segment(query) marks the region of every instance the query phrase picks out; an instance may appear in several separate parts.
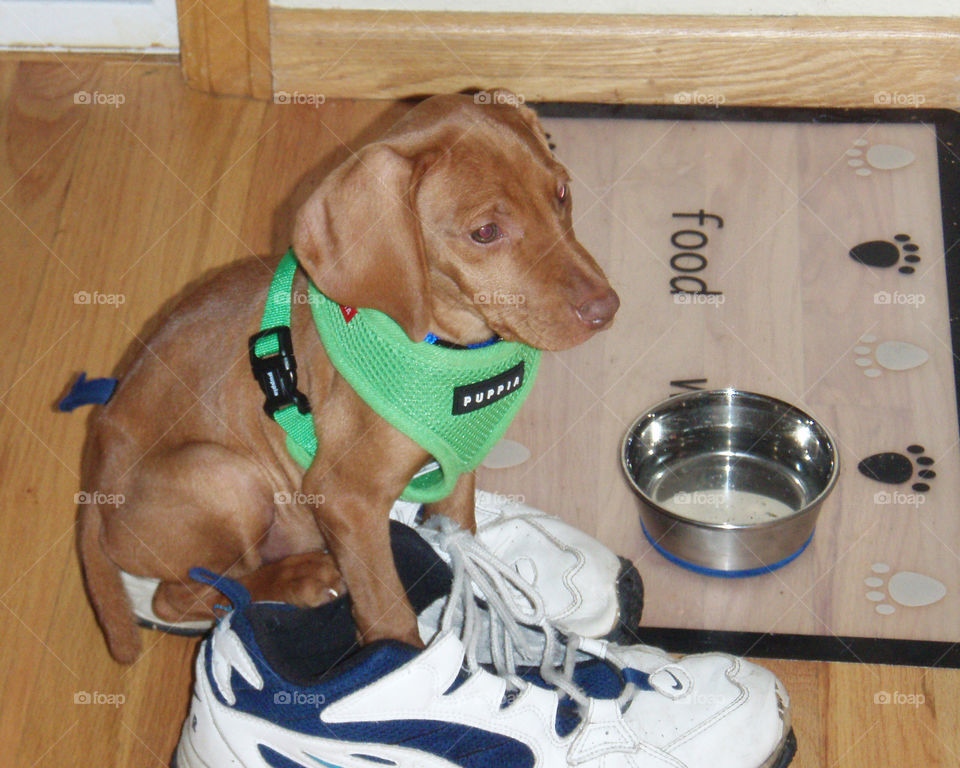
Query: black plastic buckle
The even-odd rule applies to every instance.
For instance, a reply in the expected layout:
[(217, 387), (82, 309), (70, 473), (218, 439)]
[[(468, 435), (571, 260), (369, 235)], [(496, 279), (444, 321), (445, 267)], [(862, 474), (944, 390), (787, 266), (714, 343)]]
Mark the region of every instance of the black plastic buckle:
[[(263, 410), (273, 419), (275, 412), (289, 405), (296, 405), (301, 414), (307, 414), (311, 410), (309, 401), (305, 395), (297, 389), (296, 361), (293, 351), (289, 326), (275, 326), (263, 330), (251, 336), (248, 343), (250, 360), (253, 374), (266, 397)], [(258, 340), (275, 335), (278, 346), (277, 353), (260, 358), (255, 351)]]

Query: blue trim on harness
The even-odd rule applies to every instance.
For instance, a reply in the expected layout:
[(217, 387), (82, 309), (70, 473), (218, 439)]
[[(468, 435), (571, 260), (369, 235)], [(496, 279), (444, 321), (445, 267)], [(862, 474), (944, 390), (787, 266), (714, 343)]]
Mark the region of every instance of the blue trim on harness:
[(477, 349), (486, 347), (501, 341), (500, 337), (496, 335), (484, 341), (465, 345), (460, 345), (445, 341), (432, 332), (425, 335), (424, 342), (435, 345), (457, 348), (472, 349)]

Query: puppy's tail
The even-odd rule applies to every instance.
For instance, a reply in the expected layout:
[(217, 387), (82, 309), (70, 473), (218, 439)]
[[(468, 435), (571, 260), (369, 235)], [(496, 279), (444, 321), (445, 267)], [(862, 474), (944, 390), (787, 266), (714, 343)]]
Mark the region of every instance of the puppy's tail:
[(78, 537), (80, 558), (83, 568), (88, 595), (105, 636), (110, 653), (116, 661), (126, 664), (132, 663), (140, 654), (142, 647), (139, 631), (135, 623), (117, 566), (108, 558), (101, 545), (102, 514), (97, 503), (81, 505), (78, 521), (79, 527)]

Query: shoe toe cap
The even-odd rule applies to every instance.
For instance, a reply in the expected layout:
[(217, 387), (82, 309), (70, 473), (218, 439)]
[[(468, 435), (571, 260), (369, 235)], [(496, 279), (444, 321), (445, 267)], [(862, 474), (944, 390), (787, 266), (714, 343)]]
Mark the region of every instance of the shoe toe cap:
[(672, 660), (649, 673), (650, 691), (641, 691), (624, 714), (641, 733), (641, 739), (688, 765), (709, 765), (713, 768), (762, 768), (783, 743), (790, 728), (789, 698), (783, 685), (770, 671), (745, 660), (720, 654), (707, 654)]

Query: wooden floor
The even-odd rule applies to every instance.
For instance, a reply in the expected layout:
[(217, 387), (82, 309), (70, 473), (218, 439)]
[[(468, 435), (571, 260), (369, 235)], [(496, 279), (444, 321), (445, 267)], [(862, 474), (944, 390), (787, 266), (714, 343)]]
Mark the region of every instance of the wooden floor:
[[(184, 89), (176, 65), (75, 59), (50, 63), (0, 59), (0, 256), (3, 268), (0, 294), (6, 317), (0, 371), (0, 506), (4, 533), (0, 563), (0, 740), (3, 765), (157, 766), (167, 764), (189, 700), (194, 642), (150, 634), (145, 655), (131, 668), (120, 668), (109, 659), (83, 593), (73, 539), (79, 455), (86, 425), (82, 414), (57, 414), (51, 407), (77, 370), (104, 375), (169, 296), (203, 271), (243, 255), (274, 253), (286, 246), (292, 210), (322, 175), (352, 149), (369, 140), (406, 109), (403, 104), (332, 102), (316, 108), (213, 98)], [(800, 750), (795, 766), (960, 766), (960, 671), (768, 661), (791, 690)]]

